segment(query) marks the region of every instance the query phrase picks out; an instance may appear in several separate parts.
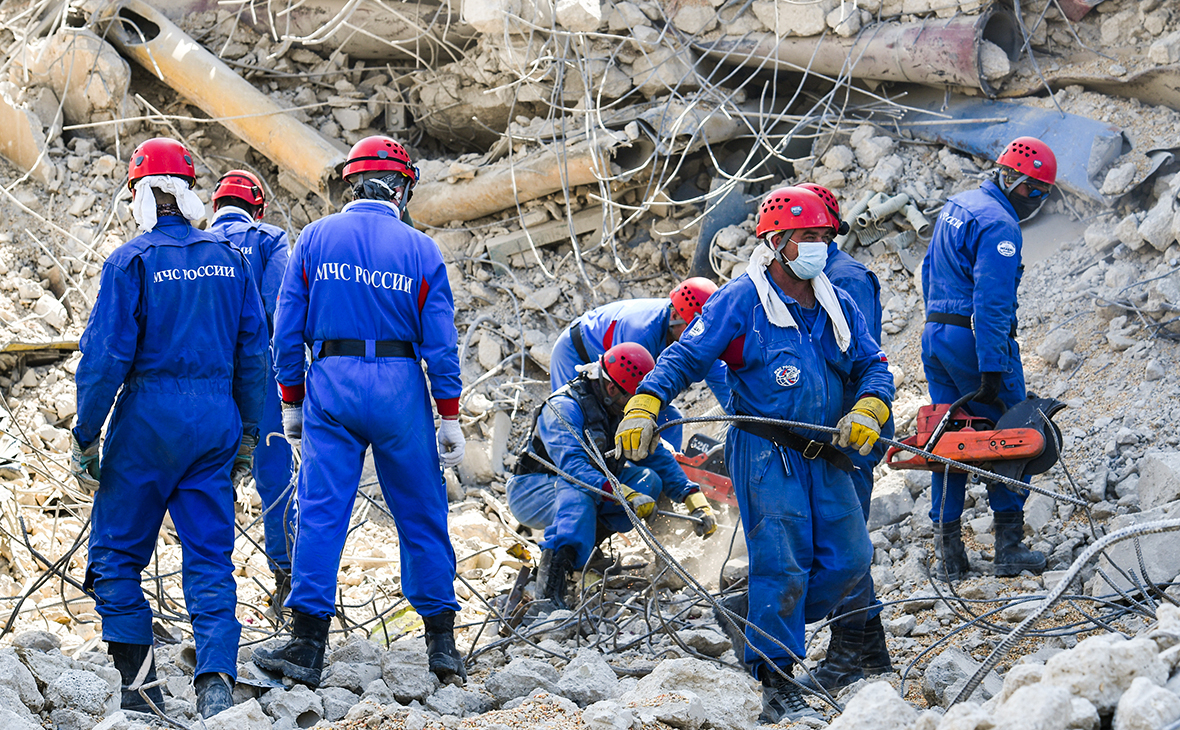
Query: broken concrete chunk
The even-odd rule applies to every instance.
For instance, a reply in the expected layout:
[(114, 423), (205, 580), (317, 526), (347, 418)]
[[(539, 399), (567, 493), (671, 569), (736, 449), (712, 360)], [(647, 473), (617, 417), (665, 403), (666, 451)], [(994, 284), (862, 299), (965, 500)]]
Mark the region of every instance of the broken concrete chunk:
[(829, 726), (829, 730), (870, 730), (870, 728), (896, 728), (911, 727), (918, 714), (917, 710), (900, 697), (895, 689), (886, 681), (877, 681), (868, 684), (859, 690), (847, 703), (842, 714)]
[(592, 32), (596, 30), (602, 21), (602, 9), (600, 0), (556, 0), (556, 15), (558, 24), (568, 30), (576, 32)]
[(33, 178), (48, 186), (57, 176), (57, 172), (46, 154), (47, 142), (42, 122), (37, 115), (17, 102), (18, 89), (7, 82), (0, 82), (0, 127), (4, 132), (0, 139), (0, 154), (23, 172), (29, 172)]
[(634, 82), (639, 91), (650, 99), (674, 91), (679, 94), (699, 89), (700, 83), (695, 71), (695, 60), (693, 54), (686, 49), (675, 49), (664, 47), (658, 47), (644, 53), (632, 63)]
[(1180, 29), (1153, 42), (1148, 51), (1148, 60), (1158, 65), (1166, 65), (1180, 62)]
[(566, 666), (556, 687), (559, 694), (576, 702), (579, 706), (584, 707), (613, 697), (618, 685), (617, 677), (605, 659), (596, 649), (582, 649), (575, 658)]
[(1159, 685), (1167, 680), (1168, 670), (1158, 657), (1154, 642), (1144, 638), (1126, 640), (1120, 635), (1105, 634), (1084, 639), (1074, 648), (1051, 657), (1046, 665), (1041, 684), (1062, 687), (1071, 694), (1092, 702), (1100, 713), (1109, 713), (1114, 710), (1120, 697), (1139, 676)]
[(652, 673), (640, 680), (634, 689), (622, 696), (621, 701), (625, 703), (646, 703), (662, 695), (674, 693), (691, 694), (699, 698), (711, 727), (721, 730), (743, 730), (753, 725), (759, 713), (761, 705), (759, 696), (742, 676), (701, 660), (685, 658), (661, 661)]
[(505, 667), (490, 674), (485, 683), (485, 687), (495, 697), (498, 702), (503, 703), (515, 698), (528, 696), (535, 689), (540, 688), (552, 693), (557, 693), (559, 678), (556, 670), (547, 662), (526, 657), (521, 657), (514, 660)]
[(1174, 239), (1172, 235), (1172, 224), (1175, 200), (1173, 195), (1167, 194), (1161, 196), (1157, 202), (1149, 211), (1138, 229), (1139, 234), (1158, 251), (1165, 251)]
[(817, 2), (800, 3), (794, 0), (755, 0), (752, 8), (755, 15), (769, 30), (779, 37), (792, 36), (810, 36), (822, 34), (827, 24), (826, 19), (828, 14), (838, 3), (833, 0), (821, 0)]
[(1078, 343), (1075, 336), (1070, 330), (1063, 328), (1058, 328), (1047, 334), (1036, 348), (1036, 354), (1051, 364), (1056, 364), (1064, 351), (1074, 349)]
[[(968, 654), (957, 647), (949, 647), (937, 656), (927, 668), (922, 680), (922, 691), (929, 704), (948, 707), (981, 665)], [(1002, 682), (993, 670), (985, 676), (983, 681), (971, 697), (977, 700), (987, 700), (1002, 690)]]

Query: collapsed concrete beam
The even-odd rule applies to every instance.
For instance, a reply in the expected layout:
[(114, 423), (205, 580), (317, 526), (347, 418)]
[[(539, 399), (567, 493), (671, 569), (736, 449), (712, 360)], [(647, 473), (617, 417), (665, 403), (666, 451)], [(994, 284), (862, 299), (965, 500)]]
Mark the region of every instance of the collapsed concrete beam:
[(289, 188), (292, 181), (312, 192), (331, 199), (338, 181), (337, 171), (345, 160), (347, 149), (342, 143), (326, 138), (314, 129), (296, 119), (181, 30), (156, 9), (141, 0), (127, 0), (111, 7), (114, 12), (103, 19), (109, 22), (107, 37), (123, 52), (281, 168), (280, 182)]
[(41, 183), (48, 186), (56, 176), (56, 171), (46, 152), (47, 142), (41, 120), (30, 110), (23, 107), (16, 101), (18, 90), (8, 82), (0, 82), (0, 155)]
[(1008, 73), (1002, 59), (994, 59), (1001, 69), (993, 70), (990, 43), (1000, 49), (1008, 61), (1016, 61), (1022, 39), (1018, 26), (1010, 12), (996, 5), (976, 16), (960, 16), (948, 19), (930, 19), (909, 23), (884, 23), (865, 29), (853, 38), (842, 38), (834, 35), (800, 38), (776, 36), (770, 33), (751, 34), (738, 39), (727, 37), (708, 43), (694, 44), (693, 48), (717, 60), (752, 67), (799, 71), (806, 68), (816, 73), (832, 76), (848, 74), (855, 78), (980, 89), (990, 97), (998, 91), (991, 82)]

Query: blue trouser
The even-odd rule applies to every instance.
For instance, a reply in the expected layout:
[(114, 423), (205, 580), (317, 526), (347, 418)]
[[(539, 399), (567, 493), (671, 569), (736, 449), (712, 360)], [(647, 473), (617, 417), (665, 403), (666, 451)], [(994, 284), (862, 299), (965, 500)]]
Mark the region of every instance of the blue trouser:
[[(585, 364), (573, 344), (569, 334), (569, 328), (565, 328), (553, 345), (549, 369), (551, 380), (551, 387), (554, 392), (563, 385), (578, 376), (576, 366)], [(660, 432), (660, 437), (678, 452), (683, 448), (683, 425), (677, 425)], [(683, 414), (675, 407), (669, 404), (664, 407), (657, 416), (657, 425), (661, 425), (669, 421), (684, 418)]]
[[(267, 383), (262, 416), (259, 426), (260, 440), (253, 454), (252, 472), (256, 487), (266, 512), (263, 518), (265, 549), (273, 569), (291, 570), (290, 556), (295, 526), (293, 488), (289, 489), (293, 475), (291, 447), (283, 436), (280, 394), (276, 383), (271, 378)], [(270, 352), (268, 348), (267, 373), (273, 370)], [(289, 527), (283, 530), (284, 521)], [(268, 439), (269, 434), (276, 434)]]
[(394, 516), (398, 534), (402, 593), (420, 615), (429, 616), (459, 609), (454, 592), (456, 558), (447, 530), (448, 502), (440, 471), (433, 416), (424, 374), (417, 360), (406, 358), (327, 357), (314, 361), (307, 372), (301, 464), (297, 487), (297, 521), (291, 591), (285, 606), (320, 619), (334, 616), (337, 574), (358, 489), (366, 448), (371, 445), (377, 474), (386, 505)]
[(236, 678), (240, 625), (235, 617), (236, 589), (230, 557), (234, 544), (234, 492), (230, 474), (241, 437), (241, 422), (227, 381), (206, 389), (225, 392), (204, 394), (148, 392), (126, 388), (116, 404), (104, 446), (100, 489), (95, 493), (85, 586), (92, 589), (103, 624), (103, 640), (140, 645), (153, 644), (152, 611), (141, 588), (141, 574), (152, 558), (165, 511), (170, 515), (182, 545), (182, 587), (196, 645), (196, 674), (223, 672)]
[[(821, 620), (855, 587), (870, 567), (872, 552), (861, 507), (849, 476), (821, 459), (809, 460), (797, 451), (780, 448), (763, 439), (731, 427), (726, 441), (726, 463), (730, 465), (742, 522), (745, 527), (749, 564), (749, 621), (786, 646), (797, 658), (805, 656), (805, 623)], [(789, 669), (792, 660), (786, 651), (747, 627), (747, 648), (744, 658), (756, 678), (764, 661), (749, 647), (756, 647), (780, 668)]]
[[(838, 618), (833, 622), (841, 627), (857, 629), (862, 628), (867, 620), (875, 617), (881, 613), (882, 606), (875, 593), (871, 570), (865, 574), (848, 595), (832, 612)], [(850, 475), (856, 495), (861, 507), (866, 524), (870, 514), (873, 479), (873, 470), (884, 456), (888, 447), (879, 440), (867, 456), (863, 456), (851, 448), (843, 450), (849, 457), (856, 468)], [(881, 436), (892, 439), (895, 435), (893, 418), (891, 416), (882, 429)]]
[[(612, 533), (630, 531), (633, 527), (622, 507), (615, 502), (586, 491), (553, 474), (539, 473), (511, 477), (506, 485), (509, 506), (517, 520), (530, 528), (546, 530), (540, 547), (556, 550), (568, 545), (575, 548), (577, 565), (584, 565), (597, 543), (597, 532), (600, 525)], [(661, 495), (662, 481), (654, 470), (629, 463), (618, 476), (620, 482), (655, 499)]]
[[(922, 359), (932, 403), (949, 405), (962, 396), (979, 390), (981, 378), (977, 363), (974, 334), (967, 327), (938, 323), (927, 323), (922, 336)], [(930, 517), (934, 522), (959, 520), (963, 509), (967, 478), (965, 473), (952, 473), (944, 479), (943, 470), (935, 470), (932, 474), (932, 502)], [(999, 398), (1007, 408), (1026, 399), (1024, 375), (1017, 342), (1011, 339), (1008, 369), (1003, 375)], [(1022, 512), (1027, 495), (1014, 492), (1003, 486), (988, 484), (989, 507), (995, 512)], [(994, 404), (984, 404), (971, 401), (964, 407), (970, 414), (996, 421), (1005, 410)]]

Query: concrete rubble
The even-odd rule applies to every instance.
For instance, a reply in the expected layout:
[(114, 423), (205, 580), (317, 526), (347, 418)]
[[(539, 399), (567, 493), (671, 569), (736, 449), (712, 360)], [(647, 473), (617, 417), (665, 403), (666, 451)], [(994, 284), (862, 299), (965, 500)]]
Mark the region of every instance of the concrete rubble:
[[(315, 691), (266, 678), (249, 660), (253, 648), (280, 628), (266, 606), (273, 581), (260, 550), (259, 498), (240, 488), (235, 561), (243, 639), (235, 707), (204, 724), (209, 730), (465, 728), (749, 728), (757, 722), (759, 692), (702, 600), (631, 534), (609, 541), (618, 574), (586, 577), (585, 597), (601, 590), (607, 605), (508, 628), (499, 618), (520, 568), (536, 561), (538, 537), (512, 519), (503, 493), (534, 405), (547, 393), (549, 353), (561, 327), (589, 308), (618, 298), (663, 297), (680, 278), (701, 273), (722, 282), (741, 274), (754, 246), (754, 202), (782, 182), (811, 180), (834, 190), (852, 227), (841, 245), (876, 273), (882, 283), (883, 341), (899, 391), (894, 410), (899, 434), (909, 434), (926, 394), (919, 344), (924, 312), (917, 269), (940, 205), (990, 170), (989, 154), (971, 148), (973, 125), (1013, 124), (1014, 112), (951, 121), (957, 133), (939, 139), (920, 131), (949, 121), (937, 110), (948, 88), (812, 69), (807, 78), (786, 59), (752, 69), (716, 60), (743, 37), (814, 45), (819, 34), (852, 48), (883, 21), (899, 28), (948, 20), (972, 25), (993, 11), (977, 1), (884, 0), (727, 3), (702, 0), (500, 0), (425, 4), (396, 20), (370, 8), (338, 17), (344, 3), (311, 3), (286, 30), (240, 6), (153, 2), (205, 57), (331, 151), (378, 132), (406, 141), (423, 175), (410, 211), (444, 253), (458, 309), (467, 459), (447, 477), (452, 536), (459, 559), (459, 649), (472, 652), (467, 686), (441, 686), (427, 670), (420, 620), (400, 596), (397, 536), (369, 469), (341, 563), (339, 605), (323, 686)], [(929, 475), (879, 469), (870, 524), (874, 576), (897, 672), (853, 686), (837, 697), (844, 714), (813, 700), (825, 719), (797, 727), (1076, 730), (1161, 728), (1180, 718), (1180, 534), (1168, 531), (1118, 543), (1077, 571), (1067, 592), (962, 703), (953, 700), (1005, 635), (1034, 612), (1098, 535), (1180, 514), (1180, 160), (1180, 101), (1169, 82), (1180, 62), (1180, 12), (1160, 0), (1073, 1), (1022, 7), (1022, 18), (980, 42), (975, 88), (1046, 120), (1059, 110), (1115, 130), (1078, 143), (1090, 152), (1078, 169), (1096, 194), (1056, 194), (1026, 230), (1018, 332), (1030, 392), (1062, 399), (1063, 466), (1037, 477), (1038, 486), (1083, 497), (1088, 510), (1035, 494), (1026, 507), (1026, 535), (1050, 560), (1045, 576), (994, 577), (991, 515), (982, 485), (969, 486), (963, 520), (972, 573), (952, 588), (930, 582)], [(156, 133), (180, 137), (196, 153), (198, 195), (205, 201), (221, 171), (243, 165), (259, 171), (271, 202), (269, 219), (293, 234), (340, 203), (320, 173), (299, 174), (218, 115), (234, 116), (160, 80), (147, 59), (129, 63), (89, 20), (99, 8), (83, 3), (59, 14), (44, 0), (0, 9), (0, 239), (0, 542), (0, 727), (136, 730), (155, 726), (153, 718), (118, 711), (119, 679), (108, 661), (93, 600), (82, 591), (90, 501), (66, 472), (75, 397), (76, 345), (93, 304), (105, 255), (135, 233), (123, 174), (130, 149)], [(151, 602), (169, 607), (157, 620), (157, 659), (169, 716), (194, 724), (192, 633), (180, 619), (179, 544), (167, 522), (158, 543)], [(676, 560), (713, 592), (742, 586), (746, 559), (739, 525), (702, 544), (685, 523), (664, 518), (653, 529)], [(705, 415), (717, 404), (701, 384), (681, 396), (686, 415)], [(807, 661), (821, 660), (828, 631), (814, 625)], [(737, 510), (725, 507), (721, 522), (736, 526)], [(939, 104), (909, 103), (934, 92)]]

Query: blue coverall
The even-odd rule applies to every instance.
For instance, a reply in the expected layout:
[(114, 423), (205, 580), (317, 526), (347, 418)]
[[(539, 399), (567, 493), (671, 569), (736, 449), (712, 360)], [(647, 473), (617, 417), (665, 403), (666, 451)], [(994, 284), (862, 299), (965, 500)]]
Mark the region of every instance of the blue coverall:
[(80, 343), (82, 355), (76, 374), (78, 409), (74, 433), (83, 449), (95, 441), (114, 402), (114, 411), (103, 447), (100, 486), (94, 498), (86, 585), (93, 590), (106, 641), (152, 645), (152, 611), (142, 592), (140, 575), (151, 559), (165, 512), (170, 514), (182, 545), (182, 585), (196, 643), (197, 673), (222, 672), (236, 678), (240, 626), (235, 616), (236, 589), (230, 557), (234, 543), (234, 495), (230, 475), (243, 433), (256, 433), (266, 372), (266, 318), (247, 260), (218, 234), (193, 228), (180, 216), (162, 216), (154, 229), (117, 248), (103, 265), (98, 296)]
[[(848, 293), (865, 319), (868, 331), (875, 341), (880, 342), (882, 322), (882, 307), (880, 299), (880, 283), (874, 273), (832, 242), (828, 247), (828, 259), (823, 272), (833, 284)], [(867, 620), (880, 614), (882, 607), (876, 596), (871, 574), (867, 572), (847, 598), (833, 611), (838, 616), (845, 616), (834, 623), (851, 628), (861, 628)], [(873, 470), (884, 456), (888, 447), (879, 440), (868, 455), (862, 456), (856, 448), (842, 449), (856, 468), (850, 475), (866, 521), (869, 517), (873, 484)], [(881, 430), (881, 436), (892, 439), (896, 433), (892, 412)], [(850, 389), (845, 392), (843, 409), (845, 413), (851, 410), (857, 401), (855, 390)], [(870, 607), (867, 611), (859, 610)]]
[[(1026, 389), (1018, 344), (1013, 335), (1016, 325), (1017, 289), (1024, 269), (1021, 262), (1022, 236), (1015, 211), (996, 183), (987, 180), (978, 189), (953, 196), (941, 209), (921, 271), (928, 320), (922, 334), (922, 358), (932, 403), (950, 403), (980, 388), (981, 372), (1002, 372), (1002, 385), (998, 396), (1005, 409), (1026, 399)], [(963, 508), (967, 474), (952, 474), (944, 481), (942, 470), (933, 471), (931, 520), (950, 522), (960, 518)], [(989, 504), (994, 512), (1022, 512), (1026, 496), (997, 485), (988, 485)], [(971, 402), (965, 408), (971, 414), (995, 420), (1003, 413), (999, 405)], [(929, 321), (932, 312), (973, 317), (973, 328)]]
[[(546, 529), (542, 547), (557, 550), (567, 545), (575, 547), (578, 567), (586, 562), (598, 541), (596, 533), (599, 521), (612, 532), (627, 532), (633, 528), (622, 507), (615, 502), (591, 493), (556, 475), (547, 472), (515, 475), (508, 480), (507, 489), (509, 508), (522, 524), (537, 529)], [(560, 389), (545, 402), (537, 419), (535, 434), (544, 444), (550, 461), (574, 477), (600, 489), (611, 491), (609, 481), (560, 419), (565, 420), (577, 435), (582, 436), (585, 424), (583, 411), (576, 399), (568, 395), (568, 389)], [(681, 503), (688, 494), (700, 489), (688, 479), (668, 449), (658, 448), (648, 458), (636, 463), (624, 462), (616, 475), (622, 483), (655, 499), (662, 493)], [(611, 439), (620, 418), (614, 418), (606, 432)], [(598, 444), (600, 449), (609, 450), (614, 445)]]
[[(290, 570), (290, 550), (294, 527), (294, 508), (288, 508), (293, 467), (290, 444), (282, 436), (282, 420), (278, 386), (271, 375), (264, 387), (262, 418), (259, 425), (260, 440), (253, 453), (252, 474), (264, 507), (264, 544), (272, 569)], [(242, 252), (250, 264), (255, 285), (259, 288), (267, 317), (268, 337), (273, 333), (274, 314), (279, 290), (289, 257), (288, 235), (282, 228), (255, 220), (240, 208), (227, 205), (217, 211), (210, 229), (223, 235)], [(273, 373), (273, 362), (267, 349), (267, 371)], [(280, 434), (268, 440), (267, 436), (274, 433)], [(284, 531), (284, 521), (289, 526)]]
[[(301, 467), (297, 485), (297, 527), (290, 594), (285, 606), (322, 620), (334, 615), (337, 573), (367, 447), (372, 446), (378, 479), (398, 529), (403, 593), (421, 616), (460, 610), (454, 596), (455, 555), (447, 531), (447, 501), (435, 437), (434, 420), (421, 360), (428, 366), (431, 390), (441, 416), (457, 415), (461, 387), (453, 300), (440, 250), (430, 238), (400, 221), (394, 207), (376, 201), (358, 200), (304, 228), (287, 268), (277, 308), (273, 349), (280, 384), (285, 392), (297, 392), (306, 383)], [(363, 341), (366, 356), (320, 355), (324, 341)], [(378, 357), (378, 342), (408, 342), (417, 357)], [(305, 370), (304, 345), (311, 346), (315, 360)]]
[[(667, 346), (669, 324), (673, 310), (668, 299), (649, 298), (617, 301), (594, 309), (582, 315), (561, 332), (553, 347), (550, 364), (551, 387), (554, 391), (579, 375), (575, 367), (596, 360), (615, 344), (630, 342), (642, 344), (655, 359)], [(730, 392), (726, 384), (724, 363), (718, 361), (711, 366), (704, 379), (722, 407), (728, 407)], [(679, 452), (683, 446), (683, 426), (674, 426), (661, 432), (660, 436)], [(569, 332), (576, 323), (581, 326), (584, 344), (589, 360), (580, 357)], [(657, 424), (683, 418), (682, 412), (668, 403), (658, 415)]]
[[(804, 622), (821, 620), (858, 583), (871, 564), (872, 552), (861, 507), (849, 475), (822, 459), (806, 459), (803, 454), (731, 426), (726, 439), (726, 463), (731, 471), (749, 553), (749, 619), (800, 657), (804, 656)], [(712, 295), (692, 327), (664, 352), (637, 389), (667, 402), (704, 373), (717, 358), (725, 359), (735, 413), (807, 422), (834, 427), (842, 415), (846, 389), (891, 403), (895, 388), (885, 359), (850, 296), (836, 289), (840, 304), (851, 331), (851, 343), (845, 353), (839, 350), (828, 315), (818, 306), (808, 310), (783, 293), (768, 275), (772, 292), (785, 302), (798, 326), (788, 328), (771, 325), (748, 274), (742, 274)], [(757, 677), (764, 662), (749, 647), (757, 647), (779, 667), (788, 670), (792, 661), (785, 651), (748, 628), (745, 660)], [(830, 442), (829, 436), (802, 430), (800, 436)]]

